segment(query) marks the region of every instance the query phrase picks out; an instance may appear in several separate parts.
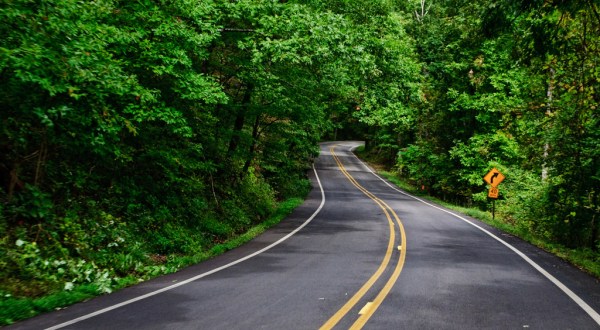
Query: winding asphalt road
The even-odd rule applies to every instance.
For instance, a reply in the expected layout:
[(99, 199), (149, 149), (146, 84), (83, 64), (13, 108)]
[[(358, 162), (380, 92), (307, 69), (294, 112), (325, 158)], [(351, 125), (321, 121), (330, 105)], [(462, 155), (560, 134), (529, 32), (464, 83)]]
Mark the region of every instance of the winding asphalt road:
[(311, 175), (314, 188), (306, 202), (284, 221), (246, 245), (211, 260), (130, 288), (15, 324), (10, 329), (344, 329), (350, 328), (389, 329), (600, 329), (600, 283), (572, 266), (516, 238), (497, 231), (469, 217), (457, 214), (398, 190), (375, 175), (350, 152), (359, 142), (324, 143)]

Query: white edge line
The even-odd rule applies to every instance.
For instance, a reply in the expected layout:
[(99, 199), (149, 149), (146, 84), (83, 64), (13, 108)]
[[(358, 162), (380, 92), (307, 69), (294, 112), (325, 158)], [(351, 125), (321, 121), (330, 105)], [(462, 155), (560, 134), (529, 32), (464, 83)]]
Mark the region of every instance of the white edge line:
[(378, 175), (352, 152), (358, 146), (352, 146), (349, 150), (372, 174), (392, 189), (404, 195), (412, 198), (422, 203), (446, 213), (451, 215), (475, 227), (493, 238), (507, 247), (523, 259), (559, 288), (576, 303), (600, 326), (600, 314), (597, 312), (582, 299), (565, 285), (553, 276), (522, 252), (513, 246), (482, 227), (461, 216), (425, 201), (417, 197), (403, 191), (393, 186)]
[(99, 315), (133, 303), (176, 288), (218, 272), (247, 260), (256, 256), (278, 245), (292, 236), (302, 229), (316, 217), (323, 207), (325, 203), (325, 194), (320, 180), (313, 163), (313, 170), (321, 192), (322, 200), (317, 210), (301, 225), (293, 231), (270, 245), (247, 256), (207, 272), (195, 276), (188, 279), (152, 292), (128, 300), (105, 308), (82, 316), (60, 324), (48, 328), (45, 330), (50, 330), (59, 329)]

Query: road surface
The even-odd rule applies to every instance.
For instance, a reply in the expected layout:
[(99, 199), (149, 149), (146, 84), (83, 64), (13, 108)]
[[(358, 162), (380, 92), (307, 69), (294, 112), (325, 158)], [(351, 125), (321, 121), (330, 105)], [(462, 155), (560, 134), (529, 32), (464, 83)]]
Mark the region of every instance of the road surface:
[(473, 219), (450, 211), (397, 190), (374, 174), (350, 152), (359, 142), (322, 143), (321, 152), (310, 175), (314, 188), (305, 203), (283, 222), (246, 245), (211, 260), (130, 288), (15, 324), (9, 328), (22, 329), (361, 329), (600, 329), (600, 285), (598, 281), (564, 262), (518, 239), (495, 230)]

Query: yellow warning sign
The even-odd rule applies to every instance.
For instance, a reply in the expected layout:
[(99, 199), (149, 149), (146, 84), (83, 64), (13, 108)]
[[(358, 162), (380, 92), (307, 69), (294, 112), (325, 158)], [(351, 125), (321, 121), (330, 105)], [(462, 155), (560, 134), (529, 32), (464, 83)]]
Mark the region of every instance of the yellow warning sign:
[(499, 195), (499, 189), (496, 187), (492, 187), (489, 189), (488, 196), (490, 198), (497, 199)]
[(485, 181), (493, 187), (497, 187), (505, 178), (506, 177), (495, 168), (494, 168), (488, 172), (483, 178)]

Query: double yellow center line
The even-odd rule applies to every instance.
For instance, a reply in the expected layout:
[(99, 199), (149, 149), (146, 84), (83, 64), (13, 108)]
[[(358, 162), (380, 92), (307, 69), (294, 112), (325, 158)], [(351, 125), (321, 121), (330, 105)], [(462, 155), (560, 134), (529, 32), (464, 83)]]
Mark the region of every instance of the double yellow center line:
[(398, 247), (400, 254), (398, 262), (392, 274), (385, 285), (381, 290), (373, 301), (368, 303), (361, 311), (359, 317), (354, 323), (350, 329), (361, 329), (375, 312), (389, 293), (397, 280), (400, 274), (404, 264), (406, 256), (406, 237), (404, 227), (398, 216), (389, 205), (358, 183), (346, 169), (335, 153), (335, 149), (336, 145), (330, 147), (330, 151), (340, 170), (354, 186), (375, 202), (383, 211), (388, 221), (390, 235), (387, 249), (384, 258), (376, 271), (338, 312), (337, 312), (320, 328), (321, 330), (332, 329), (364, 296), (381, 276), (387, 267), (390, 261), (394, 251), (395, 234), (394, 225), (394, 219), (399, 228), (401, 243)]

